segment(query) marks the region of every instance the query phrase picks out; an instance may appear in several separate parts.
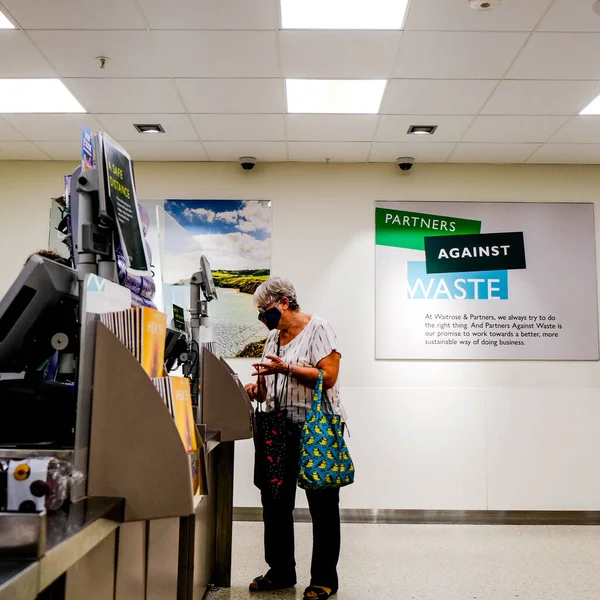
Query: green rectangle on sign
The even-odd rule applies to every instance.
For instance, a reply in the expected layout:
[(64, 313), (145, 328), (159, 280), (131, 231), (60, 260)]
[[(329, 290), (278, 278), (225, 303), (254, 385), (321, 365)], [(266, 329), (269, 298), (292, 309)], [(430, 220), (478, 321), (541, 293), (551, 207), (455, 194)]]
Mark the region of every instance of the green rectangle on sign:
[(477, 221), (452, 217), (380, 208), (376, 208), (376, 244), (386, 246), (418, 250), (424, 250), (424, 237), (475, 234), (479, 234), (481, 230), (481, 222)]

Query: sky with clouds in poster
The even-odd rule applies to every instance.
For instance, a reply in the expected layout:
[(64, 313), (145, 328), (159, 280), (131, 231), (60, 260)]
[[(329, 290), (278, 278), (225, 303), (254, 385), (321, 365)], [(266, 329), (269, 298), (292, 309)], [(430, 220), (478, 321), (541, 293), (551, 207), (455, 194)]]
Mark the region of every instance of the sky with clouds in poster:
[(172, 262), (176, 260), (180, 263), (179, 272), (186, 263), (197, 264), (199, 252), (206, 255), (213, 269), (235, 270), (250, 269), (270, 269), (271, 210), (268, 201), (208, 200), (170, 200), (165, 202), (165, 210), (188, 234), (183, 236), (176, 226), (166, 227), (165, 243)]

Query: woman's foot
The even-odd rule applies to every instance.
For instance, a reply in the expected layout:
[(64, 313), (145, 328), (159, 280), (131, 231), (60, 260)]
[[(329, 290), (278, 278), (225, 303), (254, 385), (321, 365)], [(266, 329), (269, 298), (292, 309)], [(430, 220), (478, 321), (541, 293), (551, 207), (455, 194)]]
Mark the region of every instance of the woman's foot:
[(277, 581), (261, 575), (257, 577), (250, 583), (249, 588), (250, 592), (264, 592), (285, 589), (294, 587), (296, 583), (295, 581)]
[(327, 600), (337, 592), (337, 590), (333, 590), (330, 588), (324, 586), (320, 586), (310, 585), (304, 592), (304, 600)]

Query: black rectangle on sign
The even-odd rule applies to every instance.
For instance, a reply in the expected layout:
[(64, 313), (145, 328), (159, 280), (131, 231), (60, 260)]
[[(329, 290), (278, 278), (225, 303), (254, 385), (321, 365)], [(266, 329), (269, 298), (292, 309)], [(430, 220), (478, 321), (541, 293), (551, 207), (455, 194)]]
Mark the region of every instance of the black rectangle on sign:
[(520, 269), (526, 269), (526, 262), (523, 232), (511, 232), (508, 233), (472, 234), (466, 235), (425, 237), (424, 241), (426, 262), (427, 274)]

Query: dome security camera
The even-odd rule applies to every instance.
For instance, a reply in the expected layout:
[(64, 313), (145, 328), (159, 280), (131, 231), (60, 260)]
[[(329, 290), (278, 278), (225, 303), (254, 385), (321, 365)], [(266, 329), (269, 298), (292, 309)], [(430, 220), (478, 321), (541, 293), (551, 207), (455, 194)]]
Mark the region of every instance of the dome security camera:
[(241, 166), (244, 170), (248, 171), (252, 170), (256, 166), (257, 160), (256, 158), (252, 157), (240, 157), (239, 162)]
[(469, 0), (470, 7), (474, 10), (478, 10), (482, 11), (491, 10), (497, 8), (502, 4), (502, 0)]
[(407, 171), (411, 170), (414, 164), (415, 160), (413, 157), (401, 157), (396, 160), (396, 163), (401, 170), (403, 171)]

